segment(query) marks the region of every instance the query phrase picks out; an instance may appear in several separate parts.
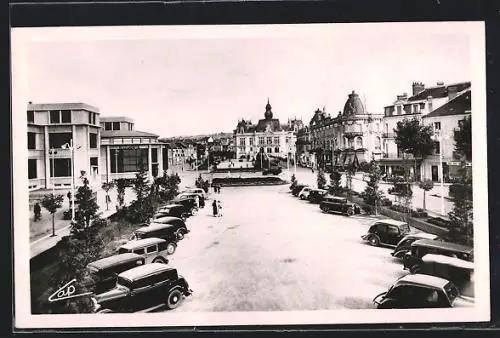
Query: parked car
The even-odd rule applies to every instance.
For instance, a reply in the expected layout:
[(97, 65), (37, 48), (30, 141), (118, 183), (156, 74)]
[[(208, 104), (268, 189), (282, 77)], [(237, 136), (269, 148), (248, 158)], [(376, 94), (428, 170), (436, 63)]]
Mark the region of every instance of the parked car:
[(146, 264), (144, 256), (129, 252), (115, 255), (92, 262), (87, 265), (87, 270), (88, 276), (84, 279), (83, 284), (89, 291), (98, 294), (112, 289), (115, 285), (117, 276), (121, 273), (137, 266)]
[(205, 199), (207, 198), (207, 193), (201, 188), (187, 188), (186, 190), (181, 193), (193, 194), (197, 194)]
[(446, 279), (454, 283), (462, 294), (472, 297), (474, 297), (474, 263), (457, 258), (442, 255), (428, 254), (423, 257), (421, 261), (412, 267), (410, 273), (415, 274), (422, 274), (434, 276)]
[(196, 204), (196, 199), (191, 195), (181, 195), (183, 196), (178, 196), (170, 202), (173, 204), (179, 204), (184, 206), (189, 215), (193, 216), (196, 215), (199, 209)]
[(174, 231), (176, 234), (178, 240), (182, 240), (186, 234), (190, 232), (186, 225), (184, 221), (180, 218), (169, 216), (164, 216), (166, 217), (161, 217), (153, 220), (152, 222), (148, 224), (144, 224), (144, 226), (152, 226), (171, 225), (174, 227), (170, 229), (168, 230), (170, 231)]
[(309, 195), (310, 192), (313, 188), (306, 186), (299, 192), (298, 197), (303, 200), (307, 199)]
[(154, 214), (153, 219), (161, 218), (169, 216), (179, 218), (185, 221), (190, 214), (186, 209), (185, 206), (178, 204), (171, 204), (169, 205), (163, 206), (157, 210), (158, 211)]
[(307, 199), (312, 203), (316, 203), (317, 204), (321, 202), (323, 198), (323, 197), (329, 192), (323, 189), (312, 189), (309, 194)]
[(393, 257), (402, 259), (406, 253), (410, 251), (411, 247), (411, 244), (420, 239), (426, 239), (439, 240), (439, 237), (437, 235), (421, 232), (416, 233), (412, 234), (406, 236), (401, 239), (391, 254)]
[(424, 239), (420, 239), (411, 244), (411, 249), (403, 257), (403, 264), (405, 270), (413, 271), (422, 261), (423, 257), (428, 254), (434, 254), (458, 258), (463, 260), (473, 262), (473, 247), (449, 242), (436, 240)]
[(180, 305), (184, 297), (191, 295), (193, 291), (190, 288), (185, 278), (179, 275), (176, 269), (168, 267), (167, 265), (158, 263), (153, 263), (137, 267), (124, 272), (118, 275), (116, 285), (112, 290), (92, 297), (94, 305), (94, 312), (99, 313), (121, 313), (150, 312), (165, 306), (169, 309), (175, 309)]
[(263, 170), (263, 175), (279, 175), (282, 171), (281, 167), (271, 167), (273, 168), (268, 168)]
[(139, 255), (144, 258), (146, 264), (153, 263), (161, 263), (168, 264), (169, 260), (168, 261), (167, 256), (173, 254), (175, 251), (175, 246), (163, 239), (157, 238), (146, 238), (144, 239), (132, 240), (121, 246), (117, 249), (117, 253), (120, 254), (133, 253)]
[(410, 274), (398, 279), (387, 291), (379, 294), (372, 300), (378, 309), (401, 309), (424, 308), (439, 308), (462, 307), (473, 307), (474, 303), (461, 298), (459, 291), (456, 286), (452, 282), (442, 278), (421, 274)]
[(183, 192), (176, 196), (176, 200), (187, 200), (192, 199), (195, 205), (196, 204), (195, 202), (196, 198), (198, 198), (199, 206), (199, 208), (203, 208), (205, 204), (205, 196), (201, 194), (197, 193), (185, 192)]
[(376, 246), (382, 245), (391, 246), (396, 246), (401, 239), (410, 233), (410, 229), (409, 224), (405, 222), (388, 219), (382, 219), (374, 222), (370, 227), (367, 234), (361, 236), (362, 239), (369, 242), (371, 245)]
[(186, 236), (184, 235), (190, 231), (172, 224), (165, 224), (151, 223), (150, 225), (144, 226), (134, 231), (128, 240), (133, 240), (149, 238), (160, 238), (165, 240), (173, 246), (174, 252), (178, 242)]
[(346, 199), (348, 198), (329, 195), (325, 195), (323, 199), (320, 204), (320, 209), (324, 212), (328, 213), (330, 212), (343, 214), (349, 216), (361, 213), (360, 207), (355, 204)]
[(300, 192), (301, 192), (303, 188), (307, 187), (307, 185), (303, 184), (297, 184), (292, 190), (292, 192), (293, 196), (297, 197)]

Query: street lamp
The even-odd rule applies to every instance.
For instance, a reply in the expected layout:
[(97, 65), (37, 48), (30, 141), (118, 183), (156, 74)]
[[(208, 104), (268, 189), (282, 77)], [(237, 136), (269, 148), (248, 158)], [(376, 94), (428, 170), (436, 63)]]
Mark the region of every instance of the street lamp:
[(209, 137), (207, 141), (207, 173), (210, 173), (210, 161), (209, 163), (210, 157), (210, 147), (213, 141), (212, 137)]
[[(75, 194), (75, 185), (74, 164), (74, 159), (75, 147), (73, 143), (73, 140), (71, 139), (69, 144), (67, 143), (66, 143), (60, 147), (63, 149), (67, 149), (71, 150), (71, 200), (72, 220), (70, 221), (74, 222), (75, 218), (74, 198)], [(80, 149), (82, 147), (78, 146), (77, 145), (76, 149)]]
[(49, 151), (49, 155), (51, 155), (52, 165), (52, 193), (55, 197), (55, 156), (57, 153), (57, 152), (54, 148), (50, 148)]

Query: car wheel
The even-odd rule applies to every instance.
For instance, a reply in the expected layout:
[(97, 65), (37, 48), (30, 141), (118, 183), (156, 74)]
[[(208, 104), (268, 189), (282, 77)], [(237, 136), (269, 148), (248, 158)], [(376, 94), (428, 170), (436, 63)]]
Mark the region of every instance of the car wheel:
[(348, 215), (346, 216), (352, 216), (354, 213), (354, 211), (352, 207), (349, 207), (347, 210), (346, 214)]
[(175, 290), (170, 291), (167, 297), (167, 301), (166, 305), (168, 309), (173, 309), (177, 308), (180, 304), (182, 300), (182, 294), (180, 290), (178, 289), (173, 289)]
[(380, 243), (379, 239), (375, 236), (371, 236), (373, 237), (370, 237), (369, 241), (372, 246), (378, 246)]
[(160, 257), (158, 257), (154, 259), (153, 262), (154, 263), (159, 263), (168, 264), (168, 260), (164, 259), (166, 258)]
[(113, 311), (109, 309), (103, 309), (101, 310), (100, 310), (96, 313), (112, 313)]
[(195, 207), (191, 209), (191, 215), (193, 216), (197, 214), (198, 210), (196, 207)]
[(301, 200), (304, 200), (305, 199), (304, 195), (301, 195), (299, 196)]
[(326, 213), (328, 210), (326, 206), (320, 206), (320, 209), (324, 212)]
[(169, 243), (166, 250), (169, 255), (173, 255), (171, 254), (175, 253), (176, 249), (176, 245), (173, 243)]
[(176, 233), (176, 236), (178, 240), (180, 240), (184, 239), (184, 232), (182, 230), (178, 230)]

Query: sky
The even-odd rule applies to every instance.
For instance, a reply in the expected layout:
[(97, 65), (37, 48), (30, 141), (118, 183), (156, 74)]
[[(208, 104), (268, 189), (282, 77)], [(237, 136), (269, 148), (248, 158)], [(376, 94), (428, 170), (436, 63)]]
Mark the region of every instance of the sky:
[(65, 38), (35, 40), (29, 43), (27, 50), (27, 98), (34, 103), (83, 102), (99, 108), (101, 116), (127, 116), (135, 120), (135, 129), (150, 132), (166, 137), (222, 132), (232, 132), (240, 118), (250, 119), (255, 123), (264, 116), (265, 106), (269, 97), (274, 116), (284, 123), (290, 118), (298, 117), (308, 124), (316, 109), (325, 107), (327, 112), (335, 115), (342, 110), (350, 92), (357, 91), (371, 113), (383, 113), (383, 107), (392, 103), (398, 94), (411, 93), (411, 83), (418, 80), (430, 87), (440, 81), (450, 83), (471, 80), (470, 30), (466, 23), (342, 24), (317, 25), (299, 25), (294, 32), (288, 27), (285, 34), (280, 33), (280, 26), (223, 28), (236, 34), (213, 33), (193, 34), (181, 39), (175, 32), (170, 33), (101, 39), (105, 34), (95, 30), (94, 39), (81, 39), (67, 27)]

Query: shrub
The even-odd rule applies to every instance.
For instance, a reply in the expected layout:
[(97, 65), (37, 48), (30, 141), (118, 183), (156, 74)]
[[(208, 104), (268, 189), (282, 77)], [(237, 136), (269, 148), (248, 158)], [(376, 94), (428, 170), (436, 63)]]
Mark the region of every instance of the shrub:
[(411, 212), (411, 216), (417, 218), (424, 218), (428, 216), (428, 213), (424, 210), (420, 208), (417, 208), (417, 210), (412, 210)]
[(440, 227), (449, 228), (451, 223), (451, 222), (448, 221), (439, 217), (437, 217), (427, 218), (426, 222)]

